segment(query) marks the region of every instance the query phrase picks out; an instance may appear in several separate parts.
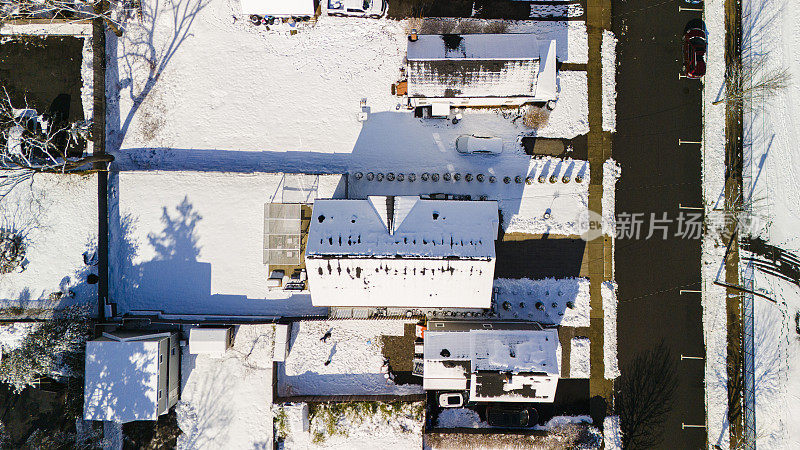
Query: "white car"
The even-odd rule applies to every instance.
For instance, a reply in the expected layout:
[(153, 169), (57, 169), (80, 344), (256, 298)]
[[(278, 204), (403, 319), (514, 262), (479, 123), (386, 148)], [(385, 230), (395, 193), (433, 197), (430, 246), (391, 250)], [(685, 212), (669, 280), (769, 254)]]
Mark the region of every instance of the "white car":
[(451, 392), (447, 393), (439, 393), (439, 406), (443, 408), (455, 408), (462, 407), (464, 403), (464, 398), (462, 394), (457, 392)]
[(469, 135), (461, 135), (456, 140), (456, 149), (459, 153), (470, 154), (498, 154), (502, 152), (503, 148), (503, 143), (502, 139), (496, 137), (492, 137)]
[(387, 8), (387, 0), (328, 0), (328, 15), (335, 16), (349, 16), (375, 18), (379, 18), (383, 16)]

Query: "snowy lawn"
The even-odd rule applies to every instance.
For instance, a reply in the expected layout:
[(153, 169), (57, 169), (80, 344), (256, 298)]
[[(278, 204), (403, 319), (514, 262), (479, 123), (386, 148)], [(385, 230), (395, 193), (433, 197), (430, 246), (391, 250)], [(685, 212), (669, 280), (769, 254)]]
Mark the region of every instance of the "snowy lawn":
[[(384, 361), (381, 351), (381, 336), (403, 336), (404, 325), (411, 322), (400, 320), (330, 320), (296, 322), (292, 324), (291, 343), (284, 367), (285, 373), (279, 374), (278, 391), (281, 396), (300, 395), (326, 395), (415, 394), (423, 392), (421, 385), (397, 385), (385, 378), (382, 369)], [(329, 331), (330, 335), (325, 341), (321, 340)]]
[[(38, 174), (32, 180), (21, 183), (0, 202), (0, 229), (20, 235), (25, 248), (25, 259), (16, 271), (0, 276), (0, 302), (5, 306), (18, 306), (28, 308), (41, 308), (62, 307), (73, 304), (85, 304), (96, 309), (97, 287), (87, 283), (87, 275), (98, 272), (92, 260), (96, 247), (97, 231), (97, 178), (93, 176)], [(84, 253), (87, 253), (89, 265), (84, 262)], [(70, 297), (70, 290), (75, 294)]]
[(236, 331), (234, 347), (221, 356), (191, 355), (185, 347), (182, 352), (181, 371), (182, 380), (181, 399), (176, 406), (178, 424), (183, 432), (178, 441), (178, 447), (184, 449), (272, 448), (272, 359), (274, 327), (270, 325), (240, 325)]
[(112, 179), (110, 213), (110, 255), (112, 299), (117, 300), (120, 313), (133, 310), (159, 310), (169, 314), (278, 315), (327, 315), (327, 308), (312, 308), (309, 292), (270, 291), (267, 283), (268, 269), (263, 262), (264, 228), (264, 205), (272, 200), (311, 203), (317, 197), (333, 198), (341, 188), (339, 176), (303, 177), (270, 173), (252, 174), (186, 172), (122, 172)]
[[(459, 134), (493, 134), (511, 143), (527, 129), (494, 111), (468, 111), (460, 124), (448, 128), (445, 121), (416, 120), (405, 108), (396, 109), (400, 99), (389, 94), (391, 83), (398, 81), (406, 49), (406, 22), (321, 16), (316, 26), (304, 29), (294, 36), (267, 32), (245, 20), (232, 21), (240, 6), (236, 0), (185, 0), (173, 3), (165, 0), (145, 0), (143, 22), (129, 24), (122, 39), (109, 35), (107, 83), (110, 91), (108, 110), (109, 147), (118, 157), (118, 168), (194, 169), (212, 166), (215, 170), (310, 171), (336, 172), (342, 168), (379, 164), (401, 167), (410, 161), (417, 166), (436, 163), (436, 158), (426, 162), (429, 153), (439, 151), (432, 134), (440, 134), (442, 142), (449, 143)], [(541, 136), (570, 138), (588, 131), (587, 89), (585, 72), (562, 72), (559, 76), (560, 98), (548, 124), (536, 132)], [(510, 32), (533, 32), (543, 39), (556, 39), (559, 60), (586, 63), (586, 27), (584, 23), (524, 22), (510, 26)], [(360, 99), (366, 98), (370, 117), (363, 123), (357, 120)]]
[(552, 324), (575, 327), (588, 327), (590, 323), (589, 279), (585, 278), (576, 278), (558, 279), (548, 278), (540, 280), (520, 279), (496, 279), (493, 286), (498, 290), (495, 301), (495, 310), (499, 319), (514, 319), (535, 321), (545, 324)]

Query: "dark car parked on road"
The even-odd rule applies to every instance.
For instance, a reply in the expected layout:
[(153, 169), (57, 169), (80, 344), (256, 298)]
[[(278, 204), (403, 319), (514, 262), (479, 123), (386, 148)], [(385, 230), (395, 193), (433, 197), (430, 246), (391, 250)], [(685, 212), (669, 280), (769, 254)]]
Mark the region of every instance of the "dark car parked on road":
[(704, 27), (696, 27), (687, 28), (684, 34), (683, 41), (684, 66), (687, 77), (695, 79), (704, 77), (706, 69), (707, 34)]

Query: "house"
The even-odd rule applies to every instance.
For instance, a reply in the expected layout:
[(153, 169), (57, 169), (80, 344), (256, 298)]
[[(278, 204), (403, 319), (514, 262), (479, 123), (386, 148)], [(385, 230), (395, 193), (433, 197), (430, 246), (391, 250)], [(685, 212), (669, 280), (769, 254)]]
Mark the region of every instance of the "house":
[(155, 420), (176, 404), (179, 398), (180, 374), (180, 351), (178, 334), (169, 332), (155, 333), (126, 331), (104, 332), (101, 337), (87, 342), (86, 351), (84, 403), (84, 419), (108, 421), (123, 423), (140, 420)]
[(415, 361), (415, 373), (423, 375), (423, 386), (424, 390), (468, 391), (470, 402), (553, 402), (560, 373), (558, 353), (559, 345), (558, 331), (554, 328), (544, 329), (536, 322), (429, 321), (423, 337), (422, 352)]
[(434, 111), (442, 109), (449, 111), (449, 106), (517, 106), (533, 102), (544, 102), (557, 99), (556, 72), (556, 40), (540, 41), (532, 34), (483, 34), (451, 35), (411, 35), (407, 48), (407, 92), (410, 107), (431, 106)]
[(317, 200), (314, 204), (305, 256), (311, 298), (313, 306), (356, 307), (452, 308), (490, 308), (495, 261), (495, 242), (499, 223), (497, 202), (491, 201), (424, 200), (413, 196), (372, 196), (362, 200)]
[(253, 14), (257, 15), (277, 17), (311, 17), (315, 16), (315, 0), (241, 0), (241, 10), (242, 14), (249, 15)]

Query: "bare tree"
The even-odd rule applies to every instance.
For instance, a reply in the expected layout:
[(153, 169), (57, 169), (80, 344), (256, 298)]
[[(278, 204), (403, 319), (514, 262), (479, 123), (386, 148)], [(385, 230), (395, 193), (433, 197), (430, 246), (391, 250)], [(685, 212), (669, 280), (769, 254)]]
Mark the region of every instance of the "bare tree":
[(663, 437), (663, 423), (672, 408), (674, 394), (677, 382), (675, 360), (663, 342), (653, 348), (638, 355), (625, 367), (615, 386), (615, 408), (620, 417), (623, 447), (627, 449), (647, 449), (658, 445)]
[(67, 173), (81, 170), (90, 171), (89, 164), (97, 162), (108, 162), (114, 159), (111, 155), (102, 154), (83, 157), (69, 157), (66, 152), (69, 147), (88, 139), (91, 126), (90, 122), (75, 122), (64, 127), (62, 119), (40, 115), (35, 110), (28, 108), (15, 108), (6, 89), (2, 88), (0, 95), (0, 200), (21, 182), (31, 179), (37, 173), (47, 172), (54, 173)]
[(788, 86), (791, 80), (791, 76), (787, 68), (783, 68), (772, 70), (765, 70), (767, 59), (767, 54), (753, 55), (729, 64), (726, 70), (724, 96), (712, 104), (726, 103), (731, 106), (730, 111), (746, 110), (767, 100)]
[(126, 17), (124, 11), (133, 9), (140, 0), (127, 1), (122, 0), (0, 0), (0, 24), (19, 19), (83, 20), (98, 18), (103, 19), (116, 34), (121, 35), (122, 20)]

